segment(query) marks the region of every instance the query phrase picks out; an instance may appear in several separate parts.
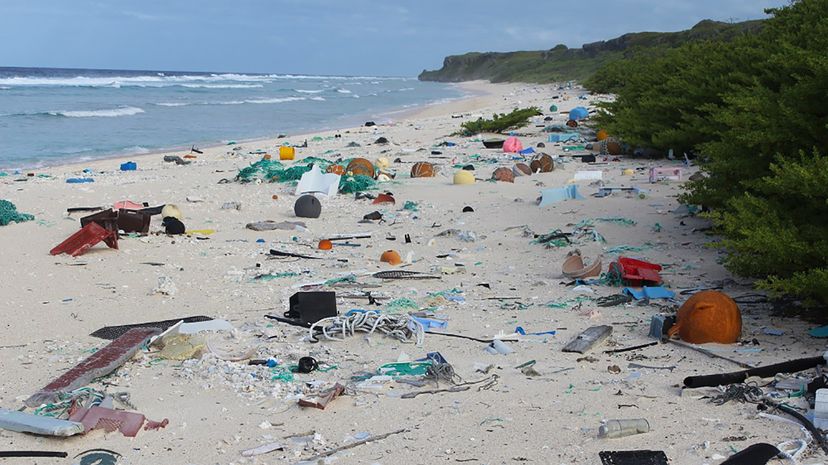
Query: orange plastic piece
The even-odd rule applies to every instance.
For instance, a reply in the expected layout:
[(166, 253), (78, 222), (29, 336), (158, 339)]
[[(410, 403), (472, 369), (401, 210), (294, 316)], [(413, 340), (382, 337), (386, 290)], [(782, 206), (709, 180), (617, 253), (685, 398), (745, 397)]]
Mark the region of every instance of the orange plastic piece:
[(333, 247), (332, 241), (331, 241), (327, 239), (324, 239), (319, 241), (318, 245), (318, 249), (321, 250), (331, 250)]
[(376, 199), (371, 203), (374, 204), (389, 204), (393, 205), (395, 204), (395, 200), (393, 196), (392, 195), (383, 193), (384, 194), (379, 194)]
[(335, 174), (341, 175), (339, 176), (344, 175), (346, 171), (344, 166), (338, 165), (332, 164), (334, 165), (329, 165), (325, 172)]

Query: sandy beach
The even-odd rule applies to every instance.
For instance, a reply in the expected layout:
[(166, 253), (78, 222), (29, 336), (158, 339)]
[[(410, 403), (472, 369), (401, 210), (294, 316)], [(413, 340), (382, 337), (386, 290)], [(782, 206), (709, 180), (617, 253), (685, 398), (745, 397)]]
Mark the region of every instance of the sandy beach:
[[(707, 399), (716, 389), (681, 390), (683, 377), (741, 370), (738, 365), (669, 343), (613, 354), (604, 351), (646, 344), (652, 315), (673, 309), (687, 298), (681, 291), (717, 286), (733, 297), (755, 294), (750, 282), (733, 276), (723, 268), (704, 219), (680, 213), (681, 182), (648, 182), (649, 167), (681, 167), (684, 180), (697, 170), (678, 161), (600, 157), (590, 166), (568, 156), (561, 143), (549, 143), (543, 125), (564, 123), (567, 117), (547, 112), (553, 102), (562, 111), (594, 104), (595, 97), (578, 98), (584, 92), (543, 85), (462, 83), (475, 97), (375, 119), (378, 125), (210, 147), (185, 167), (163, 161), (163, 155), (186, 155), (169, 152), (46, 168), (27, 175), (0, 177), (0, 195), (36, 220), (1, 227), (3, 299), (0, 338), (0, 407), (17, 411), (29, 396), (109, 342), (88, 335), (101, 327), (204, 315), (229, 321), (235, 330), (207, 334), (213, 349), (279, 361), (277, 369), (221, 360), (213, 353), (188, 361), (165, 360), (154, 350), (143, 350), (109, 376), (89, 385), (107, 393), (127, 392), (134, 409), (152, 420), (170, 420), (165, 429), (139, 432), (135, 439), (99, 430), (61, 440), (0, 430), (0, 450), (66, 450), (70, 457), (96, 447), (119, 452), (127, 464), (297, 464), (320, 453), (376, 435), (406, 431), (337, 453), (319, 464), (597, 464), (600, 450), (663, 450), (673, 464), (720, 464), (731, 454), (759, 441), (774, 444), (803, 437), (798, 426), (757, 416), (756, 404), (732, 402), (719, 406)], [(338, 310), (383, 309), (388, 302), (407, 298), (417, 305), (398, 312), (426, 310), (447, 323), (446, 332), (484, 339), (515, 332), (517, 326), (537, 335), (520, 336), (507, 355), (487, 353), (486, 343), (425, 333), (422, 346), (375, 334), (309, 343), (307, 330), (264, 318), (265, 313), (281, 315), (301, 285), (350, 277), (356, 281), (335, 286)], [(371, 193), (392, 191), (397, 205), (375, 205), (350, 193), (324, 198), (319, 219), (295, 218), (293, 183), (234, 182), (239, 170), (262, 158), (261, 150), (278, 158), (279, 144), (309, 145), (298, 149), (296, 164), (306, 157), (388, 159), (396, 178)], [(110, 206), (120, 200), (177, 205), (189, 230), (214, 230), (209, 234), (165, 236), (160, 217), (154, 215), (148, 236), (122, 236), (115, 251), (100, 244), (77, 258), (49, 255), (50, 249), (78, 230), (80, 214), (67, 214), (68, 207)], [(820, 355), (826, 344), (806, 334), (813, 324), (772, 313), (769, 303), (742, 304), (742, 344), (704, 346), (713, 353), (755, 366)], [(618, 294), (620, 288), (595, 284), (576, 290), (560, 272), (567, 253), (577, 248), (588, 258), (603, 257), (604, 268), (621, 254), (661, 264), (664, 286), (677, 293), (676, 299), (598, 307), (596, 298)], [(478, 138), (453, 136), (462, 122), (527, 106), (539, 106), (553, 121), (538, 120), (516, 132), (524, 146), (558, 157), (554, 172), (515, 177), (514, 183), (488, 182), (497, 166), (513, 167), (513, 155), (484, 148)], [(392, 362), (418, 359), (439, 351), (464, 382), (489, 380), (462, 390), (402, 397), (413, 391), (451, 388), (451, 384), (364, 383), (359, 376)], [(548, 248), (533, 241), (536, 235), (569, 230), (589, 219), (606, 242), (582, 240), (576, 245)], [(602, 420), (638, 418), (649, 421), (649, 432), (612, 440), (596, 437)], [(585, 355), (560, 350), (586, 328), (612, 325), (611, 338)], [(584, 199), (564, 201), (540, 208), (536, 202), (542, 189), (566, 186), (573, 182)], [(572, 181), (577, 171), (601, 171), (603, 186), (645, 188), (644, 194), (618, 192), (599, 199), (594, 181)], [(347, 388), (323, 410), (297, 406), (298, 399), (311, 396), (337, 383)], [(304, 356), (314, 356), (327, 370), (273, 380)], [(262, 220), (306, 222), (307, 230), (252, 231), (244, 225)], [(370, 274), (392, 268), (438, 275), (429, 280), (378, 280)], [(328, 251), (317, 250), (317, 241), (335, 234), (371, 233)], [(474, 164), (475, 185), (453, 185), (454, 165)], [(409, 178), (412, 163), (430, 161), (440, 169), (435, 178)], [(396, 268), (379, 261), (381, 253), (395, 249), (409, 262)], [(284, 448), (260, 456), (244, 457), (241, 452), (275, 442)], [(270, 249), (322, 258), (272, 258)], [(4, 463), (70, 463), (47, 459), (5, 459)], [(824, 461), (814, 447), (799, 463), (814, 464)], [(369, 290), (383, 305), (370, 307), (367, 299), (352, 296)], [(364, 215), (378, 210), (386, 221), (360, 223)], [(94, 183), (68, 184), (66, 178), (92, 176)], [(120, 172), (120, 162), (136, 161), (137, 171)], [(534, 373), (516, 367), (533, 360)], [(240, 202), (240, 209), (222, 209), (226, 202)], [(159, 280), (175, 286), (158, 293)], [(787, 402), (803, 408), (805, 402), (794, 398)], [(454, 228), (464, 235), (441, 235)]]

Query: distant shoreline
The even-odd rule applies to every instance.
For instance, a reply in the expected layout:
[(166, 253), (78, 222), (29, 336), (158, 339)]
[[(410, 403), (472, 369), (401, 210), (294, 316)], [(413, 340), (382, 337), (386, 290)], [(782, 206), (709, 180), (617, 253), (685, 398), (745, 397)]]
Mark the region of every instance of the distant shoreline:
[[(114, 163), (109, 169), (118, 169), (116, 165), (128, 161), (138, 162), (165, 155), (173, 155), (188, 152), (193, 146), (202, 151), (213, 151), (222, 147), (228, 147), (228, 150), (241, 145), (278, 145), (279, 141), (293, 139), (293, 143), (301, 143), (296, 139), (311, 137), (322, 133), (353, 130), (360, 126), (352, 124), (345, 124), (336, 127), (311, 129), (279, 138), (278, 134), (270, 136), (245, 139), (233, 139), (237, 144), (229, 145), (225, 142), (205, 141), (144, 152), (122, 153), (111, 153), (85, 160), (72, 159), (58, 160), (35, 167), (23, 168), (6, 168), (0, 167), (0, 171), (7, 172), (20, 171), (21, 175), (28, 172), (47, 171), (58, 169), (64, 169), (71, 172), (99, 166), (103, 170), (102, 163)], [(379, 122), (407, 120), (454, 112), (473, 106), (476, 99), (481, 99), (492, 95), (491, 86), (496, 85), (483, 81), (471, 81), (460, 83), (447, 84), (461, 89), (468, 95), (452, 99), (432, 102), (417, 107), (392, 109), (377, 116), (394, 115), (392, 119), (380, 120)], [(369, 117), (364, 115), (353, 116), (355, 120), (362, 120)]]

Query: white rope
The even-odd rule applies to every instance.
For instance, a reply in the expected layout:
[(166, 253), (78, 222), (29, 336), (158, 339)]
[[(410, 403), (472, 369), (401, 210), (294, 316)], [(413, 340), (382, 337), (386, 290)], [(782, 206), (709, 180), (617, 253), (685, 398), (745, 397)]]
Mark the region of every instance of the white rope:
[(803, 433), (805, 439), (796, 439), (783, 442), (777, 445), (777, 449), (779, 449), (782, 456), (786, 459), (790, 460), (792, 464), (797, 465), (799, 457), (808, 447), (814, 438), (809, 431), (798, 422), (776, 415), (760, 412), (758, 416), (772, 420), (788, 423), (798, 427)]
[(309, 332), (311, 339), (315, 339), (315, 329), (319, 328), (325, 340), (344, 340), (358, 332), (364, 332), (371, 335), (378, 331), (403, 342), (411, 342), (412, 337), (417, 345), (423, 345), (425, 330), (421, 323), (409, 315), (387, 315), (374, 311), (366, 311), (364, 312), (355, 312), (345, 315), (326, 318), (318, 321), (310, 327)]

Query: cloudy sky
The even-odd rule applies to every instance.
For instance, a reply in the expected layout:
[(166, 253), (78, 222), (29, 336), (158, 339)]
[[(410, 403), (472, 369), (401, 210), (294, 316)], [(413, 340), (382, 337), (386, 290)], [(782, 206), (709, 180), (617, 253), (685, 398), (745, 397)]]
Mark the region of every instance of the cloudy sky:
[(782, 6), (786, 0), (586, 0), (567, 2), (555, 0), (465, 0), (0, 0), (0, 66), (26, 66), (128, 69), (414, 76), (424, 69), (439, 68), (445, 55), (476, 51), (544, 50), (562, 42), (571, 47), (636, 31), (673, 31), (687, 28), (705, 18), (731, 22), (764, 17), (764, 8)]

